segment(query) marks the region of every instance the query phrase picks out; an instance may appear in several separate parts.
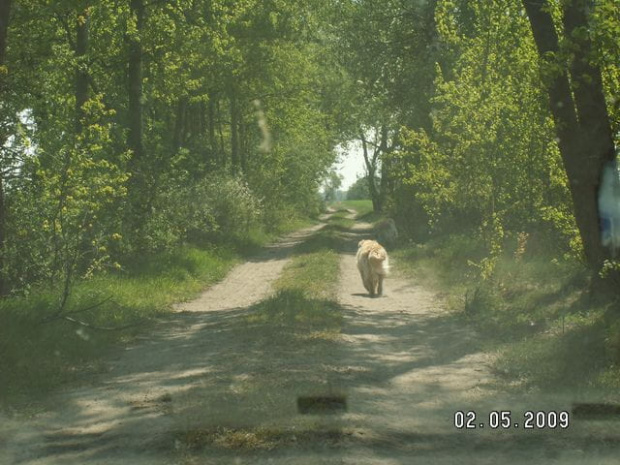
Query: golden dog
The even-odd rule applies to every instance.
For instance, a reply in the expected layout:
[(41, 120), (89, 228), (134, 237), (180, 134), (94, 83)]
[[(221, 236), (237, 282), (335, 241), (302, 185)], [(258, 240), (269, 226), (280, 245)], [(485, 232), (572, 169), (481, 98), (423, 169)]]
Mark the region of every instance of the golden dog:
[(357, 261), (357, 265), (361, 275), (364, 286), (373, 298), (376, 295), (382, 295), (384, 277), (388, 274), (389, 268), (389, 264), (387, 252), (378, 242), (371, 240), (363, 240), (358, 243)]

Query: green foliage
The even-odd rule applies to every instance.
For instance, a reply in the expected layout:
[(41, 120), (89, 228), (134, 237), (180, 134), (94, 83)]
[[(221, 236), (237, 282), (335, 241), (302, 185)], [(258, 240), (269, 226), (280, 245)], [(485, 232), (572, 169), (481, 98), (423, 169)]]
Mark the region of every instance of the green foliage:
[(337, 196), (338, 190), (342, 184), (342, 176), (332, 169), (327, 175), (323, 185), (324, 193), (324, 198), (326, 202), (335, 201)]
[(201, 181), (185, 185), (170, 185), (160, 191), (153, 202), (153, 212), (143, 226), (142, 242), (138, 246), (141, 251), (169, 249), (184, 243), (204, 244), (210, 242), (231, 242), (247, 240), (252, 229), (261, 221), (261, 207), (260, 202), (242, 178), (224, 173), (218, 173), (207, 177)]
[[(16, 174), (7, 191), (6, 236), (3, 266), (8, 287), (20, 292), (45, 279), (55, 285), (71, 274), (72, 279), (111, 266), (128, 254), (170, 249), (183, 243), (223, 240), (244, 241), (264, 227), (275, 232), (293, 216), (318, 214), (322, 204), (316, 195), (325, 174), (335, 158), (334, 147), (339, 143), (342, 113), (338, 96), (346, 78), (334, 52), (335, 38), (323, 25), (332, 15), (332, 5), (308, 2), (182, 2), (173, 4), (145, 3), (144, 25), (140, 28), (128, 4), (99, 3), (88, 5), (32, 0), (14, 6), (7, 43), (7, 98), (1, 116), (10, 135), (22, 134), (23, 144), (11, 144), (19, 155), (10, 161), (3, 156), (3, 168), (10, 164)], [(128, 38), (141, 44), (141, 93), (143, 154), (128, 151), (129, 96), (137, 90), (127, 82)], [(76, 71), (87, 74), (89, 101), (76, 112)], [(77, 23), (86, 24), (88, 39), (84, 55), (77, 56)], [(15, 116), (26, 108), (33, 124), (25, 132)]]
[(363, 176), (358, 178), (352, 186), (348, 190), (346, 196), (346, 200), (359, 200), (370, 199), (370, 195), (367, 177)]
[(573, 258), (557, 261), (548, 247), (541, 253), (525, 234), (505, 238), (501, 253), (496, 259), (492, 277), (484, 279), (470, 262), (478, 263), (486, 254), (486, 248), (481, 239), (458, 235), (434, 239), (423, 245), (412, 245), (398, 249), (393, 254), (399, 271), (414, 275), (416, 279), (440, 290), (453, 311), (461, 315), (463, 319), (474, 326), (489, 347), (499, 352), (493, 368), (507, 381), (518, 384), (519, 388), (532, 387), (553, 390), (577, 387), (616, 387), (618, 382), (619, 326), (613, 303), (600, 302), (589, 297), (586, 269)]
[[(402, 129), (401, 134), (403, 148), (395, 154), (400, 177), (406, 182), (401, 189), (409, 194), (397, 203), (426, 223), (430, 234), (447, 233), (467, 229), (482, 236), (489, 255), (478, 263), (482, 275), (490, 277), (506, 231), (525, 230), (542, 232), (555, 240), (559, 253), (571, 252), (579, 256), (580, 250), (567, 182), (557, 147), (551, 121), (537, 71), (530, 64), (538, 59), (526, 17), (522, 16), (520, 2), (509, 1), (465, 6), (462, 2), (438, 1), (435, 14), (439, 39), (450, 51), (451, 68), (440, 62), (435, 69), (435, 93), (432, 99), (431, 127)], [(428, 237), (418, 231), (417, 238)], [(408, 205), (401, 205), (413, 197)]]
[(52, 147), (57, 152), (30, 159), (25, 166), (29, 173), (13, 185), (7, 196), (10, 201), (6, 214), (9, 218), (7, 232), (9, 238), (20, 239), (8, 241), (4, 249), (6, 278), (14, 289), (23, 289), (43, 281), (56, 285), (76, 274), (88, 278), (93, 272), (112, 265), (110, 253), (121, 239), (120, 211), (126, 194), (125, 184), (128, 178), (119, 163), (110, 160), (111, 146), (109, 125), (98, 122), (107, 116), (98, 99), (87, 102), (86, 111), (93, 122), (87, 126), (85, 131), (75, 140)]

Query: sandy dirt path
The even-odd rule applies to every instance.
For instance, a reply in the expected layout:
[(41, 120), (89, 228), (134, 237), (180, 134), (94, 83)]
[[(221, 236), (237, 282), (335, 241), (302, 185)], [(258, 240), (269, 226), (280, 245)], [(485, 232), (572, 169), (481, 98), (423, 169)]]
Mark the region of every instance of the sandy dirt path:
[[(243, 347), (231, 347), (234, 341), (218, 342), (218, 334), (225, 332), (226, 321), (239, 316), (250, 306), (265, 298), (271, 291), (271, 283), (279, 276), (295, 247), (323, 227), (322, 223), (289, 235), (270, 246), (251, 260), (234, 268), (223, 281), (213, 286), (194, 301), (177, 305), (176, 314), (162, 319), (155, 333), (143, 336), (107, 363), (107, 373), (91, 380), (84, 380), (86, 385), (57, 394), (46, 402), (47, 411), (28, 420), (0, 417), (0, 464), (101, 464), (120, 463), (145, 464), (174, 463), (175, 453), (173, 432), (180, 424), (173, 415), (172, 399), (193, 388), (214, 372), (210, 360), (228, 361), (230, 357), (243, 356)], [(221, 379), (221, 374), (215, 373), (215, 379)]]
[[(343, 417), (347, 433), (341, 447), (341, 464), (406, 464), (415, 463), (456, 464), (471, 463), (480, 464), (583, 463), (612, 464), (620, 457), (620, 422), (580, 422), (565, 430), (546, 428), (523, 430), (525, 411), (570, 410), (574, 401), (594, 401), (592, 394), (570, 396), (510, 393), (500, 388), (502, 382), (495, 377), (491, 368), (493, 355), (483, 351), (480, 339), (459, 317), (445, 310), (440, 296), (396, 272), (386, 279), (383, 297), (371, 298), (365, 293), (356, 266), (355, 254), (358, 240), (371, 237), (370, 224), (357, 223), (342, 257), (339, 300), (346, 315), (340, 364), (350, 370), (350, 376), (342, 381), (347, 394), (349, 412)], [(511, 427), (505, 430), (489, 428), (489, 414), (493, 411), (511, 411)], [(476, 429), (460, 430), (453, 425), (456, 411), (476, 412)]]
[[(313, 228), (292, 236), (232, 271), (230, 275), (195, 301), (177, 307), (179, 312), (162, 321), (157, 331), (123, 351), (108, 363), (108, 370), (90, 383), (55, 396), (48, 411), (27, 419), (6, 419), (0, 427), (0, 464), (56, 465), (61, 464), (351, 464), (400, 464), (423, 463), (451, 464), (542, 463), (619, 463), (617, 423), (574, 425), (568, 430), (523, 431), (521, 414), (526, 410), (569, 410), (572, 399), (551, 396), (506, 394), (499, 390), (490, 368), (491, 356), (481, 350), (476, 334), (445, 309), (436, 293), (396, 274), (386, 280), (384, 297), (372, 299), (366, 295), (354, 262), (357, 240), (370, 234), (369, 225), (357, 223), (341, 254), (341, 275), (338, 298), (344, 318), (341, 336), (332, 339), (294, 334), (285, 328), (259, 326), (247, 319), (252, 305), (270, 294), (270, 286), (294, 251), (293, 246), (317, 229)], [(476, 411), (478, 422), (487, 422), (491, 410), (511, 410), (520, 427), (502, 431), (486, 429), (458, 430), (453, 425), (454, 411)], [(347, 412), (331, 415), (300, 415), (297, 410), (298, 396), (346, 397)]]

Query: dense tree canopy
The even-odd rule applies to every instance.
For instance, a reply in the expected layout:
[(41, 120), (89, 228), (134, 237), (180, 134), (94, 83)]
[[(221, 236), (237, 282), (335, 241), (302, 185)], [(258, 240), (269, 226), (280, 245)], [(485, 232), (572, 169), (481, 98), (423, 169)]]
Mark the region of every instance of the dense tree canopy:
[(2, 293), (23, 290), (36, 283), (59, 283), (115, 266), (132, 254), (170, 248), (191, 240), (204, 244), (246, 233), (254, 223), (273, 227), (293, 211), (309, 214), (319, 209), (317, 192), (335, 159), (335, 146), (359, 139), (366, 151), (367, 184), (376, 209), (392, 213), (417, 240), (446, 231), (479, 233), (488, 246), (489, 257), (483, 264), (488, 273), (505, 237), (525, 230), (551, 240), (564, 252), (583, 254), (595, 269), (608, 254), (599, 246), (596, 201), (601, 166), (612, 158), (620, 124), (620, 20), (615, 0), (574, 0), (469, 2), (465, 0), (383, 1), (255, 0), (95, 1), (3, 0), (0, 4), (0, 256)]
[[(366, 129), (386, 125), (397, 135), (393, 149), (378, 153), (382, 174), (380, 196), (389, 198), (379, 205), (392, 210), (419, 239), (443, 232), (474, 233), (485, 239), (490, 255), (481, 269), (492, 272), (494, 255), (498, 254), (506, 237), (525, 230), (553, 243), (557, 253), (571, 252), (584, 257), (595, 270), (610, 253), (601, 248), (596, 200), (603, 165), (613, 158), (618, 136), (618, 41), (611, 38), (620, 26), (617, 5), (612, 1), (593, 2), (588, 0), (471, 2), (454, 0), (416, 2), (351, 2), (349, 22), (345, 27), (347, 67), (359, 82), (370, 112), (357, 118), (358, 125)], [(558, 32), (559, 36), (542, 44), (538, 37), (550, 37)], [(546, 22), (540, 23), (537, 12)]]

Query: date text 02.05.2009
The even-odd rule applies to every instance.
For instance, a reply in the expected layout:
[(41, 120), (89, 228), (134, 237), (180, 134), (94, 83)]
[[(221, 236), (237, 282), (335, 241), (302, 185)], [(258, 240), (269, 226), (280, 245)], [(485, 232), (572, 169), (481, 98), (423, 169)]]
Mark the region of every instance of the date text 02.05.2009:
[(569, 426), (569, 412), (565, 411), (526, 411), (521, 415), (515, 415), (510, 411), (491, 411), (485, 416), (478, 415), (476, 411), (458, 411), (454, 413), (454, 426), (458, 429), (477, 429), (481, 428), (500, 429), (567, 429)]

